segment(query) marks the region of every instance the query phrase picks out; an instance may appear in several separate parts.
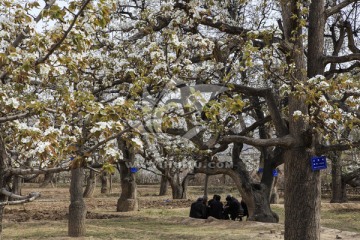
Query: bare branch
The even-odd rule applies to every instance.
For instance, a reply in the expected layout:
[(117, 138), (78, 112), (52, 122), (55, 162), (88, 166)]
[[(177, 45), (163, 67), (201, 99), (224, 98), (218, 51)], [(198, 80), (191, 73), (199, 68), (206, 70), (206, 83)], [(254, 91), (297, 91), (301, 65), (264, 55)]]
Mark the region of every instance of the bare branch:
[(327, 18), (339, 12), (344, 8), (351, 4), (360, 1), (358, 0), (345, 0), (331, 8), (327, 9), (325, 12), (325, 17)]
[(351, 54), (342, 56), (325, 56), (323, 61), (325, 65), (331, 63), (343, 63), (352, 61), (356, 61), (356, 60), (360, 61), (360, 53), (355, 53)]
[(231, 135), (229, 136), (224, 136), (220, 141), (220, 142), (225, 143), (230, 143), (232, 142), (249, 144), (249, 145), (261, 147), (280, 146), (280, 147), (289, 148), (295, 143), (295, 139), (289, 135), (280, 138), (264, 139), (258, 139), (242, 136), (235, 135)]
[(316, 147), (316, 153), (319, 154), (323, 154), (332, 151), (343, 151), (351, 149), (355, 147), (360, 147), (360, 141), (355, 142), (340, 144), (330, 145), (324, 146), (326, 145), (320, 145)]
[(65, 171), (69, 171), (69, 167), (67, 166), (65, 167), (48, 168), (38, 169), (32, 168), (28, 169), (16, 168), (11, 168), (7, 169), (7, 172), (11, 175), (28, 175), (32, 174), (51, 173), (57, 173)]
[(87, 0), (82, 6), (78, 12), (73, 19), (70, 25), (66, 31), (64, 33), (62, 37), (59, 41), (52, 45), (52, 46), (48, 52), (45, 56), (40, 58), (36, 60), (35, 65), (37, 65), (42, 63), (46, 61), (53, 53), (62, 43), (65, 40), (75, 24), (78, 18), (83, 12), (84, 10), (91, 0)]
[[(25, 203), (33, 201), (41, 196), (41, 194), (37, 192), (33, 192), (35, 193), (30, 193), (29, 195), (24, 198), (23, 197), (23, 196), (16, 195), (12, 195), (12, 197), (16, 196), (17, 197), (21, 197), (21, 200), (14, 201), (10, 201), (0, 202), (0, 206), (9, 205), (16, 205)], [(2, 188), (1, 193), (3, 194), (8, 196), (9, 195), (5, 194), (4, 193)]]
[(16, 120), (18, 119), (22, 119), (33, 115), (36, 113), (25, 112), (27, 113), (24, 113), (13, 115), (2, 117), (0, 117), (0, 123), (4, 123), (10, 121)]

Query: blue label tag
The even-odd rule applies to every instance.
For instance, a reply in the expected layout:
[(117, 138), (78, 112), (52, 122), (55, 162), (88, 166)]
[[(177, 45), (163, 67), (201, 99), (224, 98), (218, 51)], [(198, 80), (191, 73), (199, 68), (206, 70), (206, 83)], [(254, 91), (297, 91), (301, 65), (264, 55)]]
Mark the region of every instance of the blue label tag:
[(273, 172), (273, 176), (276, 177), (278, 176), (278, 172), (277, 169), (274, 169)]
[(133, 168), (130, 168), (130, 171), (131, 173), (135, 173), (139, 170), (135, 167), (131, 167)]
[(315, 171), (323, 169), (326, 169), (327, 167), (326, 157), (324, 156), (314, 156), (313, 158), (312, 156), (310, 161), (312, 170)]
[(259, 168), (258, 171), (258, 173), (262, 173), (264, 169), (263, 168)]

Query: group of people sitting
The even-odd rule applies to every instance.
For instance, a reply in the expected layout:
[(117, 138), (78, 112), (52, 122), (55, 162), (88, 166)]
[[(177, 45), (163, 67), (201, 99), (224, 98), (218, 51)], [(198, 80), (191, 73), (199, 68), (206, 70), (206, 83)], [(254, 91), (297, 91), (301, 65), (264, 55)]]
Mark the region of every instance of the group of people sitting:
[(192, 203), (190, 211), (190, 217), (195, 218), (207, 219), (210, 216), (219, 219), (229, 219), (234, 220), (238, 219), (241, 221), (244, 216), (248, 217), (248, 210), (246, 205), (244, 201), (239, 202), (236, 198), (230, 195), (226, 196), (226, 202), (225, 207), (221, 201), (221, 196), (216, 194), (215, 194), (212, 199), (208, 201), (206, 196), (198, 198), (196, 202)]

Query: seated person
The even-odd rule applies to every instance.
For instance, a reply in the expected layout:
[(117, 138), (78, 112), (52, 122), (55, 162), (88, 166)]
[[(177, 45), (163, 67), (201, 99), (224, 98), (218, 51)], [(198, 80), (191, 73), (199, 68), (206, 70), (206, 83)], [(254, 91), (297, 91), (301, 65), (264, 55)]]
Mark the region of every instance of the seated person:
[(208, 202), (208, 216), (211, 216), (218, 219), (223, 219), (223, 205), (221, 201), (221, 196), (215, 194), (212, 199)]
[(230, 195), (229, 194), (226, 198), (227, 203), (226, 204), (224, 208), (224, 213), (225, 219), (229, 219), (229, 214), (231, 220), (235, 220), (237, 218), (241, 211), (241, 206), (238, 200)]
[(206, 219), (207, 217), (207, 209), (205, 204), (204, 203), (204, 199), (202, 198), (198, 198), (196, 202), (192, 203), (190, 211), (190, 216), (191, 218), (195, 218)]
[(246, 204), (242, 199), (240, 203), (243, 210), (243, 216), (246, 216), (248, 219), (249, 216), (248, 209)]

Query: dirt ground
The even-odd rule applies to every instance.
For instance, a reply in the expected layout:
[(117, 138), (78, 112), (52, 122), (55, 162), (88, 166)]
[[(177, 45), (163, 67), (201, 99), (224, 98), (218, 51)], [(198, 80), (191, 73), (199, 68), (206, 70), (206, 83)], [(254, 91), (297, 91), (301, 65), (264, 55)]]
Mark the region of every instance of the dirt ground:
[[(141, 225), (138, 229), (132, 222), (129, 227), (137, 231), (147, 231), (141, 239), (172, 239), (171, 235), (175, 239), (207, 239), (211, 239), (218, 233), (225, 234), (223, 239), (246, 239), (250, 238), (259, 239), (283, 239), (283, 224), (275, 224), (252, 222), (248, 221), (238, 222), (219, 220), (211, 218), (204, 220), (187, 218), (190, 204), (197, 196), (195, 189), (188, 199), (184, 200), (172, 200), (170, 195), (162, 197), (157, 196), (157, 186), (139, 186), (139, 202), (140, 208), (138, 212), (120, 213), (115, 212), (116, 204), (120, 190), (115, 188), (112, 194), (102, 195), (97, 188), (93, 198), (86, 199), (87, 209), (87, 218), (91, 224), (93, 220), (95, 225), (99, 225), (99, 219), (109, 220), (114, 219), (121, 219), (124, 229), (130, 221), (135, 221), (139, 224), (145, 225), (150, 222), (154, 224), (154, 231), (151, 226), (144, 230)], [(65, 227), (68, 214), (69, 200), (69, 193), (68, 188), (56, 188), (50, 187), (42, 189), (27, 187), (23, 189), (22, 195), (35, 191), (41, 191), (41, 198), (32, 203), (16, 206), (8, 206), (5, 208), (4, 221), (5, 229), (4, 234), (8, 233), (7, 239), (12, 239), (9, 229), (13, 228), (20, 228), (26, 224), (48, 224), (59, 223), (59, 226)], [(360, 231), (356, 232), (345, 231), (323, 227), (321, 229), (321, 239), (360, 239)], [(360, 203), (336, 204), (323, 203), (321, 208), (331, 210), (347, 210), (360, 212)], [(92, 237), (83, 239), (137, 239), (130, 236), (128, 238), (104, 237)], [(206, 227), (207, 229), (211, 228), (214, 233), (209, 235), (200, 234), (198, 230)], [(177, 227), (169, 231), (170, 236), (156, 235), (157, 227), (165, 234), (167, 230), (174, 226)], [(39, 233), (38, 237), (29, 237), (16, 235), (15, 239), (43, 239)], [(64, 231), (61, 236), (55, 236), (50, 234), (51, 239), (69, 239)], [(275, 208), (283, 211), (283, 205), (274, 205)], [(243, 229), (243, 231), (238, 233), (239, 229)], [(166, 230), (164, 226), (169, 226)], [(183, 231), (188, 231), (187, 235)]]

